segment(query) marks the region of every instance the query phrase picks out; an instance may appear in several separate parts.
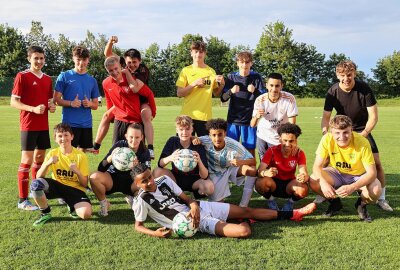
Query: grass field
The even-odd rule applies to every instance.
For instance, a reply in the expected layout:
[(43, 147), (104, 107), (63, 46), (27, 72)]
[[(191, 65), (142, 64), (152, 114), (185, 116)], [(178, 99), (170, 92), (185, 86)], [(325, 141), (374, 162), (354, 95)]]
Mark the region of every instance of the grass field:
[[(316, 212), (299, 223), (288, 221), (277, 221), (253, 224), (253, 236), (244, 240), (218, 238), (199, 233), (192, 239), (183, 240), (176, 238), (158, 239), (135, 233), (133, 225), (135, 217), (120, 193), (110, 197), (112, 208), (108, 217), (102, 219), (96, 214), (99, 209), (97, 200), (91, 195), (95, 215), (89, 221), (76, 221), (69, 217), (66, 207), (57, 205), (56, 201), (50, 201), (54, 219), (40, 229), (33, 229), (32, 224), (39, 212), (23, 212), (16, 209), (17, 195), (16, 172), (20, 157), (18, 111), (6, 105), (0, 106), (0, 164), (1, 219), (0, 228), (0, 269), (400, 269), (400, 206), (399, 160), (400, 146), (399, 102), (396, 106), (380, 107), (379, 123), (374, 132), (374, 136), (380, 148), (381, 157), (387, 176), (387, 197), (396, 211), (392, 213), (384, 212), (373, 206), (369, 206), (369, 210), (375, 221), (369, 224), (359, 221), (354, 208), (355, 196), (343, 200), (345, 207), (341, 214), (331, 219), (324, 218), (320, 215), (328, 205), (322, 205)], [(299, 109), (298, 123), (303, 128), (303, 134), (299, 139), (300, 146), (304, 149), (308, 157), (308, 168), (311, 169), (315, 150), (320, 138), (320, 126), (321, 107), (303, 107)], [(173, 122), (175, 117), (179, 112), (180, 106), (160, 106), (155, 120), (156, 154), (159, 154), (167, 138), (175, 134)], [(110, 144), (110, 135), (104, 142), (100, 156), (89, 155), (91, 171), (95, 170), (100, 160)], [(254, 194), (249, 206), (264, 207), (266, 203), (258, 194)], [(226, 107), (214, 107), (214, 116), (225, 117), (227, 111)], [(60, 109), (57, 113), (50, 116), (51, 127), (61, 120)], [(233, 195), (228, 202), (238, 203), (241, 190), (234, 188)], [(94, 127), (97, 128), (104, 106), (94, 113)], [(297, 203), (296, 208), (315, 199), (312, 193), (309, 197)], [(158, 226), (150, 220), (147, 224), (154, 228)]]

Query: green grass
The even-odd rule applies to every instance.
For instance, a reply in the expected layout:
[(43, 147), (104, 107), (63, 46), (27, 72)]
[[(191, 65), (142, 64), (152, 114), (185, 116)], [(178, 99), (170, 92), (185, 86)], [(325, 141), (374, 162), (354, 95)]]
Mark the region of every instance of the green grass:
[[(0, 171), (1, 213), (0, 224), (0, 269), (400, 269), (400, 244), (399, 237), (400, 225), (399, 164), (400, 142), (399, 106), (385, 107), (379, 108), (380, 117), (374, 135), (379, 147), (388, 182), (387, 189), (387, 197), (395, 209), (394, 213), (383, 212), (373, 205), (368, 208), (375, 220), (370, 224), (359, 221), (354, 208), (355, 196), (343, 200), (345, 208), (337, 217), (327, 219), (320, 216), (326, 205), (300, 223), (285, 221), (277, 221), (253, 224), (253, 236), (244, 240), (218, 238), (199, 233), (192, 239), (183, 240), (175, 238), (165, 239), (157, 239), (136, 233), (133, 226), (134, 220), (133, 212), (129, 209), (121, 194), (110, 196), (112, 207), (109, 217), (99, 218), (96, 213), (89, 221), (75, 220), (69, 217), (66, 207), (57, 205), (56, 201), (51, 201), (53, 219), (40, 229), (33, 228), (32, 224), (39, 212), (23, 212), (16, 209), (17, 195), (16, 172), (20, 157), (19, 126), (18, 111), (7, 106), (0, 106), (0, 146), (1, 150), (0, 159), (1, 166)], [(321, 107), (300, 107), (298, 121), (304, 132), (299, 139), (300, 146), (307, 152), (309, 170), (314, 158), (314, 153), (320, 138), (320, 126)], [(179, 112), (180, 106), (159, 106), (157, 116), (154, 120), (156, 155), (159, 154), (167, 138), (175, 134), (173, 122), (175, 117)], [(95, 170), (111, 141), (111, 133), (104, 142), (99, 156), (89, 155), (91, 171)], [(250, 206), (263, 207), (266, 201), (254, 193)], [(226, 117), (227, 107), (214, 107), (214, 117)], [(241, 195), (241, 189), (233, 188), (233, 196), (228, 200), (237, 204)], [(50, 117), (51, 127), (61, 120), (60, 110)], [(104, 106), (94, 113), (94, 127), (97, 128)], [(307, 198), (299, 202), (295, 206), (301, 206), (309, 202), (315, 197), (312, 194)], [(95, 214), (99, 209), (97, 201), (93, 196), (91, 198)], [(149, 220), (148, 225), (153, 228), (157, 228), (156, 224)]]

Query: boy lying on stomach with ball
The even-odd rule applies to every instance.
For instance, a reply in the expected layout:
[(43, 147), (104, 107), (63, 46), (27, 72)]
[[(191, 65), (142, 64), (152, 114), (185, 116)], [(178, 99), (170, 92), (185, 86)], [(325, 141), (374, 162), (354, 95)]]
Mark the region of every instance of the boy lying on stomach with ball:
[[(206, 155), (204, 147), (201, 145), (192, 145), (193, 121), (189, 116), (181, 115), (176, 118), (176, 130), (177, 136), (170, 137), (166, 143), (163, 149), (158, 162), (158, 167), (154, 169), (153, 174), (156, 178), (162, 175), (167, 175), (184, 191), (188, 191), (193, 192), (195, 198), (199, 198), (207, 196), (213, 193), (214, 189), (214, 184), (208, 179), (208, 168)], [(171, 162), (171, 170), (164, 168)], [(187, 151), (187, 155), (183, 153)]]
[[(177, 213), (186, 212), (192, 219), (195, 227), (202, 232), (225, 237), (242, 238), (248, 237), (251, 233), (251, 229), (249, 224), (245, 222), (239, 224), (227, 223), (226, 219), (256, 219), (261, 221), (291, 219), (289, 220), (300, 221), (304, 216), (312, 213), (316, 207), (316, 203), (311, 203), (302, 208), (291, 211), (277, 211), (268, 209), (243, 207), (226, 203), (201, 201), (197, 202), (189, 198), (182, 190), (169, 176), (165, 175), (159, 177), (155, 179), (147, 167), (140, 164), (131, 170), (131, 176), (135, 183), (140, 189), (137, 195), (133, 200), (132, 208), (135, 215), (135, 227), (136, 231), (155, 237), (165, 238), (171, 235), (172, 222)], [(163, 227), (153, 230), (143, 226), (148, 215), (151, 218)]]

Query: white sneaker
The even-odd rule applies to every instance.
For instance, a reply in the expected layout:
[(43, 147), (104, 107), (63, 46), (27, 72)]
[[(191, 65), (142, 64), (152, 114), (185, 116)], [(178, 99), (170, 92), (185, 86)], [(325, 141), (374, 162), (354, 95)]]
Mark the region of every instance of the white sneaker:
[(148, 149), (148, 150), (150, 154), (150, 158), (153, 159), (155, 158), (154, 150), (152, 149)]
[(108, 211), (110, 208), (110, 204), (108, 200), (106, 199), (102, 201), (100, 201), (100, 208), (99, 215), (104, 217), (107, 216), (108, 216)]
[(389, 201), (388, 201), (384, 199), (381, 199), (377, 201), (377, 206), (381, 208), (381, 209), (385, 211), (389, 211), (392, 212), (393, 210), (391, 206), (389, 205)]
[(59, 205), (65, 205), (66, 203), (64, 199), (62, 198), (58, 198), (57, 200)]
[(29, 200), (26, 200), (20, 203), (18, 201), (17, 207), (18, 209), (30, 211), (34, 211), (39, 209), (38, 207), (32, 204)]

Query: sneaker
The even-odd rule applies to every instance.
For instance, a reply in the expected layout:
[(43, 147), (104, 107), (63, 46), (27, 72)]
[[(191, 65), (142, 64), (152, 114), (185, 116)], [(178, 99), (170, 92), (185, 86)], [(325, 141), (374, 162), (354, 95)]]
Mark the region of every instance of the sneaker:
[(40, 227), (46, 223), (46, 222), (52, 218), (52, 217), (50, 213), (42, 213), (39, 218), (39, 219), (36, 220), (33, 224), (34, 227)]
[(381, 209), (385, 211), (389, 211), (392, 212), (393, 210), (393, 208), (389, 205), (389, 201), (388, 201), (384, 199), (379, 199), (381, 200), (378, 200), (376, 204), (377, 204), (377, 206), (381, 208)]
[(34, 211), (39, 209), (38, 207), (32, 204), (29, 200), (24, 200), (26, 201), (20, 202), (22, 203), (18, 202), (17, 207), (19, 209), (31, 211)]
[(93, 155), (98, 155), (99, 153), (99, 149), (89, 148), (88, 147), (85, 151), (88, 153), (95, 154)]
[(68, 204), (67, 207), (70, 217), (72, 217), (74, 219), (78, 219), (80, 218), (77, 214), (75, 210), (71, 211), (71, 209)]
[(366, 204), (361, 205), (361, 198), (359, 197), (356, 202), (355, 205), (355, 207), (358, 213), (360, 220), (362, 220), (366, 222), (372, 222), (372, 219), (367, 210)]
[(267, 200), (267, 204), (269, 209), (278, 211), (279, 209), (278, 205), (276, 201), (277, 200)]
[(64, 199), (62, 198), (58, 198), (57, 200), (59, 205), (65, 205), (66, 203)]
[(289, 199), (283, 207), (282, 207), (281, 211), (291, 211), (293, 210), (294, 202), (293, 202), (290, 200)]
[(329, 204), (328, 208), (324, 214), (322, 215), (325, 217), (331, 217), (337, 214), (343, 207), (342, 203), (341, 202), (340, 198), (336, 198), (334, 199), (328, 200)]
[(302, 220), (304, 216), (309, 215), (314, 212), (317, 208), (317, 204), (313, 202), (312, 202), (301, 208), (293, 210), (293, 215), (291, 219), (292, 220), (297, 222)]
[(107, 216), (108, 216), (108, 211), (110, 208), (110, 204), (108, 200), (106, 199), (105, 201), (101, 202), (100, 203), (100, 208), (99, 215), (104, 217)]
[(155, 157), (154, 150), (152, 149), (148, 149), (150, 156), (151, 159), (155, 159)]
[(132, 208), (133, 202), (133, 197), (131, 196), (126, 196), (125, 199), (128, 204), (129, 204), (130, 208)]

